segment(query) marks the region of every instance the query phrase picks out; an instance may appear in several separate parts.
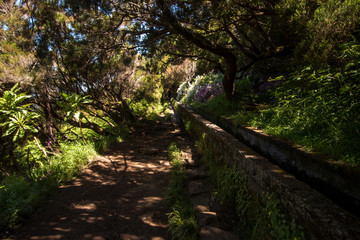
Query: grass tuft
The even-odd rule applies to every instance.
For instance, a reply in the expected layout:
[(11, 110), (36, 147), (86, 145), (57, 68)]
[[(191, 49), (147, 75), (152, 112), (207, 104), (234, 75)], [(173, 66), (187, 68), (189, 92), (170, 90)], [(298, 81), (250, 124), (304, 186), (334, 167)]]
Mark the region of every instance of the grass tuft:
[(167, 203), (172, 210), (169, 214), (169, 218), (168, 216), (170, 226), (169, 229), (171, 239), (175, 240), (186, 239), (193, 240), (198, 239), (199, 227), (196, 219), (194, 210), (189, 197), (186, 193), (187, 180), (185, 170), (182, 164), (183, 160), (181, 154), (181, 152), (175, 143), (172, 143), (168, 149), (169, 154), (169, 159), (173, 166), (171, 173), (171, 177), (170, 181), (169, 186), (165, 194), (165, 199)]

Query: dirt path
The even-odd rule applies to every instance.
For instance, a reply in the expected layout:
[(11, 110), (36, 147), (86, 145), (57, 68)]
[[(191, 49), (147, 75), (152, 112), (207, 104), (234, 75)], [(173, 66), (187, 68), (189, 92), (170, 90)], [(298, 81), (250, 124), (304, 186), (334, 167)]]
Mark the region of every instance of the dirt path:
[(163, 200), (164, 192), (168, 185), (170, 167), (167, 157), (167, 148), (171, 142), (175, 141), (179, 142), (184, 141), (183, 134), (171, 123), (167, 122), (145, 123), (125, 141), (121, 143), (108, 155), (100, 157), (95, 161), (76, 179), (72, 183), (60, 188), (59, 192), (55, 194), (46, 206), (31, 217), (15, 233), (11, 239), (17, 240), (30, 239), (46, 239), (50, 240), (57, 239), (67, 239), (71, 240), (82, 239), (102, 240), (107, 239), (124, 239), (128, 240), (149, 239), (154, 240), (167, 239), (167, 210)]

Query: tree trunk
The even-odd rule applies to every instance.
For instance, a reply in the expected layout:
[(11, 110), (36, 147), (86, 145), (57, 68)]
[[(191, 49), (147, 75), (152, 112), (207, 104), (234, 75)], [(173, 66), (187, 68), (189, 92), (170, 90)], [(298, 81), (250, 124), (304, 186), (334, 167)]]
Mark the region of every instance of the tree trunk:
[(131, 110), (126, 101), (122, 99), (121, 102), (123, 109), (125, 120), (126, 121), (131, 121), (131, 122), (135, 121), (135, 118)]
[(40, 138), (41, 143), (44, 145), (51, 141), (54, 144), (56, 142), (56, 138), (54, 132), (54, 121), (52, 113), (52, 107), (50, 101), (51, 101), (49, 92), (48, 87), (45, 83), (43, 87), (39, 89), (40, 97), (40, 101), (41, 101), (39, 105), (41, 106), (44, 114), (45, 121), (45, 125), (42, 138)]
[[(157, 4), (162, 11), (162, 19), (169, 29), (170, 32), (174, 33), (179, 34), (185, 38), (193, 43), (200, 48), (211, 52), (216, 55), (224, 58), (226, 67), (225, 74), (223, 81), (223, 85), (225, 94), (228, 99), (232, 99), (234, 95), (235, 91), (234, 86), (236, 75), (237, 69), (236, 56), (233, 51), (233, 50), (221, 45), (215, 43), (211, 41), (204, 36), (190, 28), (187, 28), (179, 22), (177, 17), (173, 15), (171, 11), (164, 0), (156, 0)], [(246, 51), (244, 51), (244, 55), (248, 55)]]
[(85, 139), (84, 136), (82, 128), (82, 123), (80, 118), (79, 121), (80, 132), (83, 140)]
[(226, 69), (224, 75), (223, 81), (222, 81), (225, 94), (228, 99), (233, 99), (235, 92), (235, 82), (237, 70), (236, 56), (232, 54), (224, 58), (225, 62)]

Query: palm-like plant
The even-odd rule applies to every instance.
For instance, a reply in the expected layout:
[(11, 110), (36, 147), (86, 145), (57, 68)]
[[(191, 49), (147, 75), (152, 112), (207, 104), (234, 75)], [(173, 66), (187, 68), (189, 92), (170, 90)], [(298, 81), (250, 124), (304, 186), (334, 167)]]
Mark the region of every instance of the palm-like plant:
[(78, 124), (80, 129), (80, 132), (83, 139), (84, 137), (82, 129), (82, 120), (85, 116), (85, 114), (88, 110), (83, 106), (92, 102), (93, 101), (87, 97), (89, 96), (83, 96), (76, 94), (70, 94), (62, 93), (62, 96), (64, 101), (58, 102), (59, 106), (64, 108), (66, 115), (64, 119), (66, 121), (70, 119), (74, 119)]
[(36, 113), (29, 110), (31, 104), (27, 103), (23, 104), (25, 100), (31, 98), (31, 96), (24, 93), (18, 94), (19, 89), (17, 83), (12, 89), (4, 92), (2, 97), (0, 97), (0, 118), (1, 122), (0, 124), (1, 132), (3, 137), (11, 137), (10, 152), (10, 157), (14, 165), (18, 167), (18, 163), (17, 163), (13, 153), (13, 149), (14, 144), (22, 146), (27, 139), (31, 136), (40, 150), (44, 153), (45, 157), (47, 157), (47, 154), (44, 148), (41, 147), (37, 139), (34, 134), (38, 131), (36, 127), (36, 119), (40, 117), (40, 115)]
[(27, 104), (21, 105), (23, 101), (32, 97), (29, 95), (24, 94), (26, 93), (17, 94), (17, 92), (21, 89), (19, 88), (17, 83), (11, 90), (7, 91), (5, 91), (3, 95), (0, 99), (0, 116), (5, 118), (13, 113), (18, 112), (25, 109), (31, 105), (32, 104)]
[(34, 120), (40, 116), (37, 113), (29, 112), (26, 110), (22, 110), (20, 111), (14, 112), (10, 114), (8, 120), (0, 125), (1, 127), (5, 126), (6, 130), (3, 136), (7, 136), (12, 135), (13, 137), (13, 141), (16, 142), (21, 139), (25, 138), (26, 133), (36, 133), (37, 131), (36, 126)]
[[(36, 128), (35, 118), (36, 119), (40, 117), (40, 115), (39, 114), (25, 110), (21, 110), (16, 112), (11, 113), (7, 121), (3, 122), (0, 126), (1, 127), (5, 127), (5, 132), (2, 136), (12, 136), (12, 138), (13, 142), (17, 143), (22, 142), (27, 138), (29, 134), (33, 134), (39, 132)], [(43, 153), (46, 158), (47, 154), (44, 148), (40, 145), (38, 140), (36, 136), (32, 135), (33, 139), (35, 142), (37, 146)]]
[(35, 119), (40, 116), (34, 112), (27, 111), (31, 104), (23, 104), (24, 100), (31, 98), (31, 96), (24, 93), (19, 94), (17, 93), (20, 89), (17, 83), (11, 90), (5, 91), (3, 95), (0, 99), (0, 118), (2, 121), (0, 127), (3, 127), (4, 132), (3, 136), (12, 136), (12, 141), (16, 142), (24, 138), (27, 133), (37, 133)]

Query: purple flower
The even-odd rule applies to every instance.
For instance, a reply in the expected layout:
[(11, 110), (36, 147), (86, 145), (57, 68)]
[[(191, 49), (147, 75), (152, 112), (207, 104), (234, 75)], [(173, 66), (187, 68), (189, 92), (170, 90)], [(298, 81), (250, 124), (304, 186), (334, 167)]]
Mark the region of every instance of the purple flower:
[(198, 102), (204, 103), (217, 96), (224, 93), (223, 88), (221, 83), (211, 83), (208, 85), (204, 85), (199, 88), (194, 97), (194, 100)]

